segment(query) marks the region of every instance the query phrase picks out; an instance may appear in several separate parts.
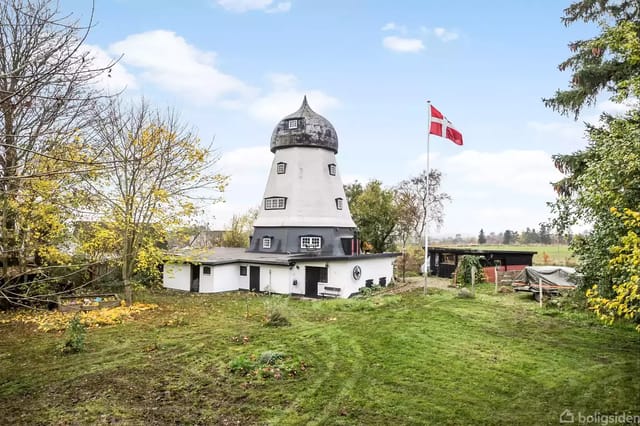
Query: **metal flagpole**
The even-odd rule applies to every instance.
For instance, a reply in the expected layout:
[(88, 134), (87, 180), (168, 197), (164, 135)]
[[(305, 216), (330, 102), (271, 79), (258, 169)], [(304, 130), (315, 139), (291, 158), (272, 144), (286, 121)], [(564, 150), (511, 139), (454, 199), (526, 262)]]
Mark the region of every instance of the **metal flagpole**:
[(431, 104), (428, 100), (428, 109), (429, 117), (428, 121), (427, 144), (427, 176), (426, 183), (427, 187), (425, 215), (424, 221), (425, 243), (424, 275), (424, 294), (427, 295), (428, 279), (429, 270), (428, 253), (428, 240), (429, 228), (428, 224), (429, 210), (429, 185), (430, 163), (430, 139), (431, 117)]

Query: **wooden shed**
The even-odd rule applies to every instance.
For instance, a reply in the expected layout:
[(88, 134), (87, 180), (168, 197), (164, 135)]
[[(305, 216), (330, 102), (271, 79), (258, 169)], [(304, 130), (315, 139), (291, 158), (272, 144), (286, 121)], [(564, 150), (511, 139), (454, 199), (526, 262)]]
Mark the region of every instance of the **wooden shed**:
[(533, 256), (538, 252), (534, 251), (496, 250), (484, 249), (455, 248), (439, 247), (428, 247), (430, 267), (429, 266), (430, 274), (446, 278), (450, 278), (456, 269), (460, 258), (465, 255), (481, 256), (481, 263), (485, 268), (485, 272), (488, 278), (492, 281), (496, 265), (500, 271), (522, 270), (527, 266), (532, 266), (532, 262)]

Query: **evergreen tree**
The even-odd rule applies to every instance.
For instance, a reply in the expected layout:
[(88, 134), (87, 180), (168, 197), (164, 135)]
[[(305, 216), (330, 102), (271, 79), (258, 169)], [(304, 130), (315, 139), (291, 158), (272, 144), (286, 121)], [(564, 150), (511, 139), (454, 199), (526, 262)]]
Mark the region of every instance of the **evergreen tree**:
[(583, 0), (572, 3), (564, 12), (563, 22), (567, 25), (577, 22), (596, 23), (601, 31), (591, 39), (577, 41), (569, 45), (572, 55), (560, 65), (560, 70), (570, 70), (572, 74), (569, 89), (557, 91), (554, 97), (544, 100), (546, 105), (564, 114), (572, 114), (577, 118), (582, 108), (595, 103), (598, 95), (605, 90), (611, 92), (613, 101), (633, 100), (632, 110), (623, 117), (613, 117), (603, 114), (600, 126), (587, 125), (589, 146), (572, 154), (554, 156), (555, 165), (566, 177), (553, 185), (559, 197), (552, 206), (555, 215), (554, 226), (562, 233), (578, 220), (594, 224), (591, 233), (573, 238), (571, 245), (580, 260), (579, 268), (587, 285), (598, 284), (601, 296), (610, 296), (614, 282), (618, 279), (616, 270), (610, 267), (611, 253), (610, 248), (618, 243), (626, 231), (612, 210), (637, 209), (640, 201), (640, 113), (637, 102), (640, 92), (640, 8), (637, 1)]
[(551, 243), (552, 242), (549, 228), (549, 225), (545, 223), (541, 223), (540, 225), (539, 238), (539, 242), (546, 245)]
[(487, 240), (487, 239), (484, 233), (483, 229), (481, 229), (478, 238), (478, 244), (486, 244)]
[(510, 230), (505, 230), (504, 234), (503, 235), (503, 244), (508, 245), (514, 242), (513, 232)]
[(595, 104), (598, 94), (605, 90), (609, 91), (613, 94), (612, 99), (616, 101), (640, 97), (640, 23), (640, 7), (637, 0), (582, 0), (573, 3), (564, 10), (563, 23), (567, 26), (580, 21), (587, 23), (594, 22), (600, 27), (601, 32), (593, 38), (576, 41), (568, 45), (573, 55), (559, 65), (560, 71), (568, 70), (572, 72), (569, 89), (557, 91), (552, 98), (544, 99), (544, 104), (565, 115), (573, 114), (577, 120), (582, 107)]

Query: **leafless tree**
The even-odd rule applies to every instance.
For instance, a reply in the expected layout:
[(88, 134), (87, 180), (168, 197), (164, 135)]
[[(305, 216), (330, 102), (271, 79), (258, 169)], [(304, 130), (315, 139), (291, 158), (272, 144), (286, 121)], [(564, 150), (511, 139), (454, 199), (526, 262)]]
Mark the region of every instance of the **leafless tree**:
[(424, 239), (424, 234), (425, 230), (428, 225), (434, 225), (437, 229), (443, 224), (444, 218), (444, 202), (452, 199), (447, 193), (440, 192), (440, 188), (442, 180), (442, 173), (436, 169), (431, 169), (428, 176), (426, 171), (422, 171), (419, 175), (403, 181), (397, 186), (396, 191), (398, 194), (398, 198), (402, 199), (403, 211), (406, 216), (405, 221), (412, 224), (414, 237), (421, 241)]
[[(33, 233), (28, 232), (32, 224), (17, 212), (28, 183), (44, 179), (56, 180), (60, 177), (80, 172), (96, 163), (95, 159), (70, 155), (64, 147), (74, 140), (79, 149), (77, 135), (92, 119), (91, 113), (97, 100), (104, 96), (95, 81), (100, 74), (108, 73), (113, 63), (97, 67), (84, 44), (92, 25), (93, 5), (88, 23), (82, 24), (72, 16), (61, 12), (56, 0), (1, 0), (0, 5), (0, 188), (2, 216), (0, 226), (2, 277), (0, 284), (0, 296), (10, 297), (4, 292), (13, 280), (10, 265), (18, 265), (19, 275), (24, 273), (27, 259), (38, 255), (33, 244), (25, 244)], [(41, 204), (60, 202), (43, 193), (33, 198)], [(60, 204), (56, 205), (62, 211), (72, 204)]]

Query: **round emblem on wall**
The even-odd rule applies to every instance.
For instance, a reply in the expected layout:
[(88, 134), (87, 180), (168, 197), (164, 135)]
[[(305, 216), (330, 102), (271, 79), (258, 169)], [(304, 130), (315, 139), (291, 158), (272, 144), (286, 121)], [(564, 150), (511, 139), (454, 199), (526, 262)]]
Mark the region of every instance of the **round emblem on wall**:
[(360, 266), (357, 265), (353, 267), (352, 275), (355, 280), (359, 280), (361, 276), (361, 270)]

